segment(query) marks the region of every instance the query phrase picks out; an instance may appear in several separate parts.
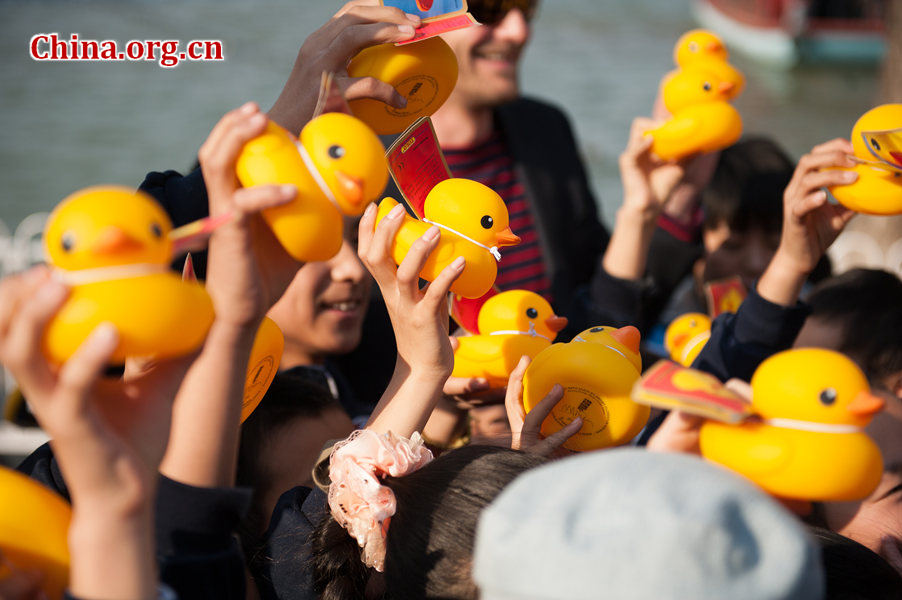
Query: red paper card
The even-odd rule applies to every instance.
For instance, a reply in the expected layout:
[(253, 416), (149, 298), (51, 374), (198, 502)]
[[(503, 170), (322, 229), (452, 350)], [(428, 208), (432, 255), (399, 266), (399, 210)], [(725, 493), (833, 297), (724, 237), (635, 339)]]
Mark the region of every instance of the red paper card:
[(395, 43), (396, 47), (424, 40), (443, 33), (476, 25), (478, 25), (477, 21), (468, 13), (466, 14), (432, 21), (423, 24), (415, 30), (413, 38)]
[(430, 117), (422, 117), (415, 122), (395, 140), (386, 153), (390, 172), (404, 200), (419, 219), (423, 219), (425, 199), (431, 189), (440, 182), (452, 177), (436, 137)]
[(408, 14), (420, 16), (422, 25), (416, 29), (414, 37), (408, 40), (395, 43), (399, 46), (412, 43), (436, 36), (442, 33), (478, 24), (474, 18), (469, 14), (466, 0), (381, 0), (381, 4), (398, 8)]
[(724, 279), (710, 282), (705, 285), (705, 292), (708, 303), (709, 313), (712, 319), (725, 312), (735, 313), (748, 293), (740, 277), (734, 276)]
[(630, 397), (636, 402), (670, 410), (678, 410), (730, 423), (736, 423), (744, 420), (753, 414), (750, 403), (740, 396), (727, 388), (717, 379), (709, 374), (681, 366), (669, 360), (661, 360), (650, 368), (634, 386)]

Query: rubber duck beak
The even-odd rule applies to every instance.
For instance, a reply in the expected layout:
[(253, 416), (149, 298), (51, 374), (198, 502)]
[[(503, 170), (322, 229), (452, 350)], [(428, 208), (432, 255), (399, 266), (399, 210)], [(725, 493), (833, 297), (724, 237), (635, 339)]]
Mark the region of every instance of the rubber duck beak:
[(859, 417), (868, 417), (873, 415), (883, 409), (885, 402), (883, 399), (867, 391), (863, 391), (858, 393), (852, 401), (847, 407), (848, 412)]
[(363, 181), (359, 178), (354, 177), (340, 171), (336, 171), (335, 175), (340, 191), (341, 197), (350, 205), (355, 208), (359, 207), (362, 203), (363, 199), (363, 190), (364, 186)]
[(611, 331), (611, 335), (617, 340), (633, 352), (637, 354), (639, 353), (639, 349), (641, 336), (639, 330), (633, 326), (625, 326)]
[(91, 246), (92, 253), (97, 254), (115, 254), (138, 250), (142, 248), (142, 243), (127, 233), (121, 228), (114, 226), (109, 226), (102, 230), (95, 241)]
[(513, 233), (509, 226), (496, 234), (497, 246), (511, 246), (519, 244), (521, 240), (518, 236)]
[(688, 333), (684, 333), (674, 336), (672, 342), (673, 348), (678, 348), (687, 342), (689, 336)]
[(566, 327), (568, 323), (568, 319), (565, 317), (555, 315), (545, 320), (545, 323), (549, 329), (555, 333), (559, 333), (561, 331)]
[(717, 89), (720, 94), (724, 95), (728, 95), (732, 92), (735, 87), (734, 83), (729, 81), (725, 81), (720, 83)]
[(902, 168), (902, 152), (891, 151), (888, 153), (892, 156), (894, 164), (900, 168)]
[(705, 47), (705, 49), (709, 52), (716, 52), (722, 50), (723, 48), (722, 44), (721, 44), (717, 42), (709, 42)]

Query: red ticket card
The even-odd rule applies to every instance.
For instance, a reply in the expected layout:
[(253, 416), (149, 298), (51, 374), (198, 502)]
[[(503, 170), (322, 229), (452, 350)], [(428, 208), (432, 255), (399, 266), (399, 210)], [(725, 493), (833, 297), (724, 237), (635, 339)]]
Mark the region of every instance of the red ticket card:
[(451, 294), (450, 299), (450, 314), (457, 324), (469, 333), (475, 335), (479, 334), (478, 319), (479, 312), (486, 301), (501, 292), (498, 288), (493, 286), (486, 294), (478, 298), (464, 298), (457, 294)]
[(469, 13), (466, 0), (381, 0), (382, 5), (396, 7), (408, 14), (419, 16), (421, 20), (421, 26), (416, 30), (413, 38), (395, 44), (399, 46), (416, 42), (450, 31), (479, 24)]
[(422, 117), (415, 122), (403, 133), (395, 141), (388, 149), (386, 153), (390, 172), (405, 202), (419, 219), (423, 219), (425, 199), (431, 189), (440, 182), (452, 177), (443, 154), (439, 146), (430, 118)]
[(681, 366), (669, 360), (661, 360), (650, 368), (634, 385), (631, 396), (635, 402), (669, 410), (678, 410), (729, 423), (741, 422), (753, 414), (750, 403), (739, 395), (725, 387), (718, 379), (709, 374)]
[(395, 43), (396, 47), (420, 41), (447, 32), (472, 26), (479, 24), (469, 13), (466, 14), (432, 21), (423, 24), (415, 30), (413, 38)]
[(748, 293), (740, 277), (734, 276), (724, 279), (710, 282), (705, 285), (705, 293), (708, 303), (709, 313), (712, 319), (725, 312), (735, 313)]

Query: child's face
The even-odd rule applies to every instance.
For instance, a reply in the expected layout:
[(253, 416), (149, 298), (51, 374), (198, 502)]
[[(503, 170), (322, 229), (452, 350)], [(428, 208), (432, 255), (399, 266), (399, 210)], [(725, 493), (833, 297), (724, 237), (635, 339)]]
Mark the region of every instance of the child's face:
[(314, 363), (326, 356), (351, 352), (359, 343), (363, 318), (367, 308), (372, 279), (357, 256), (357, 219), (345, 218), (344, 241), (338, 254), (328, 261), (307, 263), (298, 272), (284, 294), (269, 312), (269, 316), (279, 325), (285, 337), (285, 351), (281, 368)]
[(864, 545), (885, 558), (897, 571), (902, 569), (899, 556), (902, 551), (902, 476), (902, 438), (899, 434), (902, 429), (902, 401), (885, 393), (887, 408), (876, 416), (867, 428), (867, 432), (879, 446), (884, 460), (884, 474), (876, 490), (866, 499), (860, 502), (825, 503), (825, 517), (830, 528)]
[(761, 276), (772, 258), (780, 242), (780, 231), (771, 232), (759, 227), (751, 227), (744, 231), (733, 230), (726, 223), (722, 222), (712, 229), (704, 229), (702, 234), (706, 257), (706, 262), (703, 277), (703, 283), (736, 275), (740, 276), (747, 289), (752, 289), (756, 280)]

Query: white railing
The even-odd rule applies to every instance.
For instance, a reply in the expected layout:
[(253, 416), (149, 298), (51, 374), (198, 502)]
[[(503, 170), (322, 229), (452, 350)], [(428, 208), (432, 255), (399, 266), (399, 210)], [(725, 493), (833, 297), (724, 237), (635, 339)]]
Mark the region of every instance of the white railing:
[[(0, 219), (0, 278), (25, 270), (35, 264), (43, 262), (44, 258), (41, 236), (49, 213), (42, 212), (32, 214), (24, 218), (12, 232), (7, 224)], [(4, 399), (0, 403), (1, 407), (5, 402), (5, 396), (14, 388), (15, 382), (4, 368), (0, 374)]]

